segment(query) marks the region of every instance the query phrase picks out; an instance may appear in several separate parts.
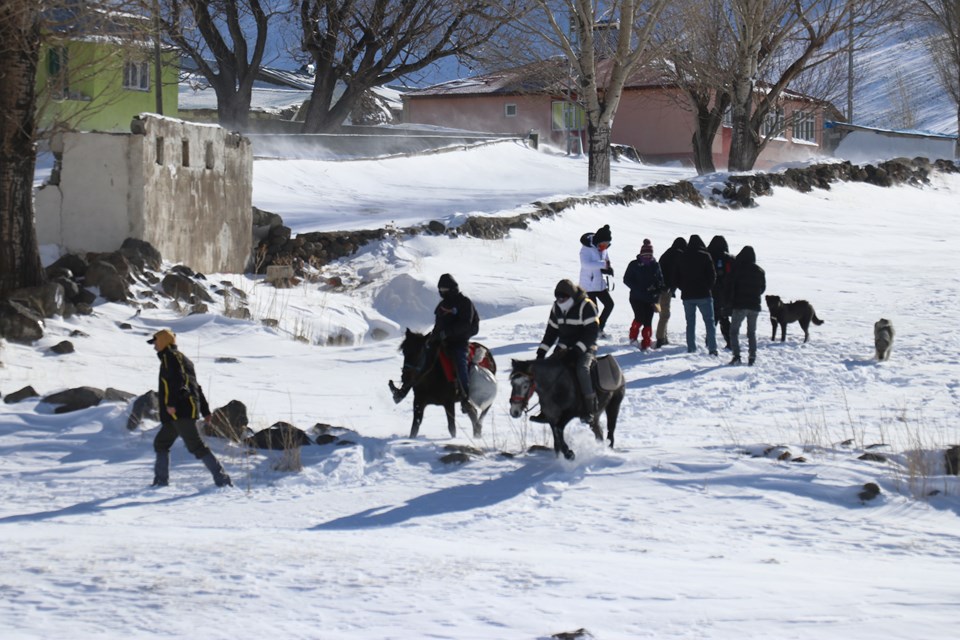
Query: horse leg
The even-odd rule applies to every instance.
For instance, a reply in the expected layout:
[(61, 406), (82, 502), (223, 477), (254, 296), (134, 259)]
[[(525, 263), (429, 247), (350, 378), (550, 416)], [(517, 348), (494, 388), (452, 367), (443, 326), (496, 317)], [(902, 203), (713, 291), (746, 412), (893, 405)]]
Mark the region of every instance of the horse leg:
[(468, 415), (471, 421), (473, 428), (473, 437), (477, 438), (481, 437), (482, 431), (482, 418), (486, 415), (487, 409), (485, 409), (478, 416), (477, 409), (474, 405), (470, 404), (469, 407)]
[(413, 420), (411, 425), (410, 438), (416, 438), (418, 434), (420, 425), (421, 425), (423, 418), (425, 406), (415, 399), (413, 409)]
[(624, 397), (624, 389), (622, 388), (612, 394), (611, 398), (606, 407), (607, 425), (607, 437), (610, 449), (614, 447), (614, 438), (620, 406)]
[(456, 437), (456, 429), (454, 404), (451, 400), (443, 405), (446, 414), (448, 425), (448, 430), (451, 437)]
[(558, 456), (562, 453), (567, 460), (572, 460), (575, 456), (574, 452), (569, 447), (565, 441), (564, 436), (564, 427), (551, 424), (551, 429), (553, 434), (554, 440), (555, 455)]

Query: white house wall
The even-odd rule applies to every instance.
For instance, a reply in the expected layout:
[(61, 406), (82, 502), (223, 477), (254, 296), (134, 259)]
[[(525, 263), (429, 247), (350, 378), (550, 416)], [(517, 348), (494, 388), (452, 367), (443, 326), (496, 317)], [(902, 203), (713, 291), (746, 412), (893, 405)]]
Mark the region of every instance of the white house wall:
[(69, 252), (95, 251), (100, 252), (116, 250), (131, 233), (129, 211), (130, 155), (130, 136), (123, 134), (97, 133), (67, 133), (51, 142), (54, 152), (62, 152), (59, 184), (47, 184), (36, 193), (36, 224), (39, 244), (57, 244)]
[(128, 236), (146, 241), (158, 249), (166, 260), (184, 264), (200, 272), (243, 272), (250, 261), (252, 241), (252, 150), (248, 139), (215, 125), (199, 125), (159, 116), (143, 115), (133, 121), (131, 134), (69, 133), (63, 138), (62, 167), (59, 184), (43, 186), (37, 193), (36, 205), (38, 238), (41, 244), (56, 244), (70, 252), (115, 251)]

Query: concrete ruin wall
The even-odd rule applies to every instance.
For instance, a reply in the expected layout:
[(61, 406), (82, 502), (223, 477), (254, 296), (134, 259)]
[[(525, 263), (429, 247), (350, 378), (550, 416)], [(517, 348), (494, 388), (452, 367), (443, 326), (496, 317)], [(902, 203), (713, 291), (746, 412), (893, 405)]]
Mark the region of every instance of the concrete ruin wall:
[(199, 272), (243, 272), (250, 262), (252, 217), (252, 150), (248, 139), (215, 125), (201, 125), (146, 114), (134, 119), (131, 134), (66, 133), (51, 145), (58, 158), (50, 183), (38, 190), (35, 203), (39, 244), (56, 244), (71, 252), (116, 250), (129, 236), (149, 242), (168, 260), (186, 265)]

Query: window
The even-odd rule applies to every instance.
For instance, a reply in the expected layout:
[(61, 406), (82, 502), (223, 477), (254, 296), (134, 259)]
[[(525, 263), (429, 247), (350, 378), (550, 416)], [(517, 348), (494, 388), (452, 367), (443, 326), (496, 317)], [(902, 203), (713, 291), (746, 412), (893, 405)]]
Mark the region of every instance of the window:
[(164, 165), (164, 138), (160, 136), (156, 136), (155, 155), (155, 161), (157, 165)]
[(584, 109), (580, 106), (573, 103), (561, 101), (554, 101), (551, 106), (552, 114), (552, 131), (581, 131), (585, 129), (586, 118)]
[(186, 167), (190, 166), (189, 141), (184, 139), (182, 142), (182, 166)]
[(205, 150), (204, 154), (205, 160), (205, 165), (206, 169), (210, 170), (214, 169), (215, 163), (213, 143), (209, 141), (205, 142)]
[(143, 91), (149, 91), (150, 87), (150, 62), (138, 62), (128, 61), (124, 63), (123, 83), (123, 87), (127, 89)]
[(793, 113), (793, 138), (797, 140), (802, 140), (810, 142), (816, 142), (816, 118), (814, 113), (803, 111), (797, 111)]
[(765, 137), (777, 137), (782, 135), (785, 128), (784, 111), (782, 107), (778, 107), (770, 110), (766, 115), (760, 130), (760, 134)]
[(55, 94), (61, 94), (57, 97), (65, 97), (69, 91), (68, 72), (68, 49), (63, 46), (49, 48), (47, 59), (48, 74), (50, 79), (51, 87)]
[(505, 117), (516, 117), (517, 113), (517, 105), (513, 103), (509, 103), (504, 105), (504, 113)]

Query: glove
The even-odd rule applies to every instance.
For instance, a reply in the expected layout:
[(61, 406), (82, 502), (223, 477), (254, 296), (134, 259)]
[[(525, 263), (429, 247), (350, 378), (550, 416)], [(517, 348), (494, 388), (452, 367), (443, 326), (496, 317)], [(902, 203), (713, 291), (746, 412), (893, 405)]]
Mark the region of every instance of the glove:
[(612, 267), (606, 267), (600, 269), (600, 272), (605, 275), (608, 275), (612, 277), (614, 276), (614, 271)]

